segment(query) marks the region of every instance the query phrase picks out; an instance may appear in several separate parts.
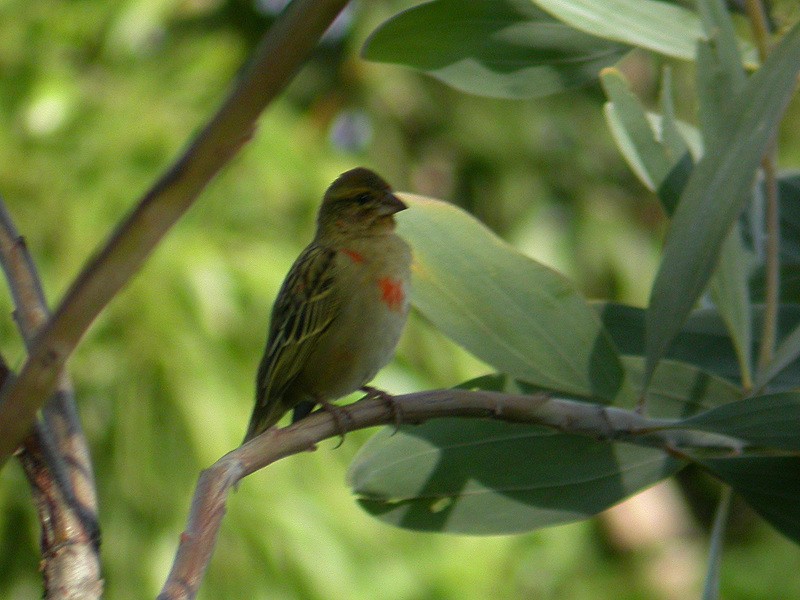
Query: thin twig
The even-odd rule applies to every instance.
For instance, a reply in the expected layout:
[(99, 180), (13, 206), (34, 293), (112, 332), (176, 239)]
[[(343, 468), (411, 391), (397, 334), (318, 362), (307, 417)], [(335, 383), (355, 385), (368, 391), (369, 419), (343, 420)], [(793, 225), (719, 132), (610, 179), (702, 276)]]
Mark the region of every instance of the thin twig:
[(761, 0), (745, 0), (745, 7), (753, 36), (759, 56), (759, 60), (763, 63), (769, 53), (770, 37), (770, 26), (766, 9)]
[(778, 308), (780, 301), (780, 258), (779, 254), (780, 238), (780, 221), (779, 192), (777, 180), (777, 170), (775, 157), (776, 151), (776, 146), (773, 142), (768, 149), (762, 161), (762, 169), (766, 194), (765, 211), (766, 241), (765, 264), (765, 299), (761, 343), (759, 350), (757, 369), (759, 373), (768, 367), (773, 358), (777, 340), (777, 330)]
[[(61, 372), (56, 392), (43, 410), (43, 420), (35, 425), (33, 434), (25, 440), (19, 458), (31, 486), (41, 530), (42, 571), (44, 576), (45, 598), (100, 598), (103, 589), (99, 555), (99, 531), (96, 493), (92, 466), (88, 448), (76, 410), (71, 384), (67, 375)], [(3, 202), (0, 197), (0, 263), (5, 273), (15, 306), (15, 318), (26, 345), (30, 346), (34, 335), (49, 317), (46, 302), (34, 263)]]
[[(568, 433), (585, 435), (602, 440), (624, 441), (661, 448), (673, 455), (680, 456), (680, 447), (700, 447), (719, 450), (727, 454), (740, 452), (744, 447), (739, 440), (720, 435), (671, 428), (677, 423), (672, 420), (647, 418), (633, 411), (550, 397), (546, 394), (522, 395), (483, 391), (455, 390), (435, 390), (393, 397), (393, 401), (406, 423), (415, 424), (439, 417), (492, 418), (505, 421), (543, 425)], [(272, 428), (218, 460), (215, 464), (201, 473), (192, 502), (187, 527), (180, 537), (180, 543), (172, 567), (158, 600), (187, 600), (195, 597), (212, 554), (224, 513), (228, 492), (244, 477), (282, 458), (311, 449), (322, 440), (340, 436), (340, 430), (336, 419), (327, 411), (320, 411), (285, 429)], [(396, 413), (383, 399), (367, 399), (337, 409), (345, 415), (349, 431), (382, 425), (395, 425)]]
[(68, 291), (48, 323), (39, 333), (27, 359), (15, 381), (4, 386), (0, 397), (0, 467), (5, 462), (31, 428), (37, 411), (52, 391), (57, 374), (95, 318), (138, 270), (166, 233), (193, 203), (205, 186), (251, 136), (260, 113), (286, 86), (340, 10), (347, 4), (347, 0), (294, 0), (265, 35), (250, 65), (220, 109), (185, 152), (144, 197), (84, 268)]
[[(773, 141), (768, 147), (762, 160), (762, 168), (766, 193), (765, 225), (766, 232), (765, 273), (765, 301), (761, 340), (757, 366), (759, 373), (767, 368), (773, 357), (777, 339), (777, 320), (780, 291), (780, 259), (779, 255), (780, 237), (780, 218), (776, 160), (777, 146)], [(745, 5), (752, 34), (762, 63), (766, 60), (769, 50), (770, 30), (765, 8), (761, 0), (746, 0)]]

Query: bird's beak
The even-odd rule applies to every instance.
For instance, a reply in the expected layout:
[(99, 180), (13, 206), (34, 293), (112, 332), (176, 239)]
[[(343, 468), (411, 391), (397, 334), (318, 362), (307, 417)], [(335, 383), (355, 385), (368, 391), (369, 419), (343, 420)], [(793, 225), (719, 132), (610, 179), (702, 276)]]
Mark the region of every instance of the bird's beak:
[(408, 206), (393, 194), (388, 193), (380, 205), (380, 212), (381, 216), (389, 216), (399, 212), (408, 208)]

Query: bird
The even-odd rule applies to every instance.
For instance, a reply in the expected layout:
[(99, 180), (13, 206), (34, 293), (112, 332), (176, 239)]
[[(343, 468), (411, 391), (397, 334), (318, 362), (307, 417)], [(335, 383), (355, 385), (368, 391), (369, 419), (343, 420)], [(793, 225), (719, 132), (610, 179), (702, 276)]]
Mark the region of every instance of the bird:
[(303, 418), (318, 404), (332, 410), (330, 402), (358, 390), (377, 392), (365, 385), (391, 360), (408, 317), (412, 254), (410, 247), (395, 231), (395, 214), (408, 208), (393, 192), (388, 183), (373, 171), (358, 166), (340, 175), (327, 189), (318, 212), (315, 236), (290, 268), (273, 305), (265, 350), (257, 372), (255, 404), (243, 444), (274, 425), (290, 410), (294, 410), (294, 421)]

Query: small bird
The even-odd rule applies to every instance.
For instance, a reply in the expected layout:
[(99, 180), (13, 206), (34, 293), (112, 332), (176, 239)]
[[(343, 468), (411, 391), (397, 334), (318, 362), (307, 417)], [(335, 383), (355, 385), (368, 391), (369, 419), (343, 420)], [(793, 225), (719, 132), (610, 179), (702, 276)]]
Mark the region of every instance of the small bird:
[(360, 389), (375, 391), (365, 386), (392, 357), (408, 315), (411, 255), (409, 245), (395, 234), (395, 214), (407, 208), (380, 176), (365, 168), (356, 168), (342, 174), (326, 191), (318, 215), (315, 237), (293, 264), (283, 283), (273, 307), (266, 348), (257, 373), (255, 405), (244, 442), (248, 441), (276, 423), (288, 411), (294, 409), (294, 421), (306, 415), (319, 403), (328, 408), (329, 402)]

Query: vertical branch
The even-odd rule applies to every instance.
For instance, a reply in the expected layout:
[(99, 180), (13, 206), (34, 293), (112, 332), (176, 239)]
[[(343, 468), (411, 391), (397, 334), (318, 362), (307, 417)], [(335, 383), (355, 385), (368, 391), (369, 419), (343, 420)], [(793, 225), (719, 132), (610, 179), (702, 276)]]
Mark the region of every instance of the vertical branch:
[[(757, 365), (759, 371), (763, 371), (769, 364), (772, 359), (777, 339), (777, 319), (780, 290), (780, 262), (779, 258), (780, 230), (779, 196), (777, 178), (776, 154), (777, 149), (774, 141), (768, 148), (762, 161), (766, 194), (765, 222), (766, 228), (765, 273), (765, 305), (762, 336)], [(769, 53), (769, 42), (770, 28), (765, 8), (761, 0), (746, 0), (745, 6), (754, 40), (762, 63)]]
[(220, 109), (184, 153), (143, 198), (83, 269), (47, 323), (37, 335), (27, 359), (15, 381), (6, 383), (0, 393), (0, 467), (31, 429), (37, 411), (51, 393), (58, 373), (96, 317), (139, 269), (166, 233), (195, 201), (205, 186), (251, 136), (260, 113), (285, 87), (339, 12), (347, 4), (347, 0), (294, 0), (265, 35), (251, 62)]
[[(69, 377), (63, 372), (59, 375), (57, 391), (43, 409), (43, 420), (35, 424), (32, 434), (27, 437), (18, 456), (30, 484), (41, 530), (41, 547), (45, 594), (47, 598), (99, 598), (102, 593), (99, 553), (99, 531), (96, 495), (92, 466), (87, 445), (76, 410)], [(28, 348), (37, 332), (49, 316), (42, 288), (33, 262), (4, 204), (0, 198), (0, 259), (15, 305), (15, 319)], [(3, 381), (11, 379), (10, 371), (3, 365)]]
[(99, 537), (95, 513), (88, 511), (72, 491), (70, 480), (62, 477), (64, 460), (51, 440), (53, 436), (44, 422), (36, 426), (33, 433), (25, 440), (18, 456), (32, 489), (32, 494), (41, 529), (40, 544), (42, 554), (41, 565), (44, 583), (44, 597), (50, 600), (90, 600), (102, 598), (103, 589), (99, 556)]
[(765, 301), (762, 337), (757, 366), (759, 372), (767, 368), (773, 357), (777, 339), (777, 326), (778, 306), (780, 302), (780, 259), (779, 255), (780, 239), (780, 216), (778, 183), (777, 185), (776, 148), (774, 141), (768, 149), (762, 161), (762, 166), (766, 194), (765, 213), (766, 237), (765, 266)]

